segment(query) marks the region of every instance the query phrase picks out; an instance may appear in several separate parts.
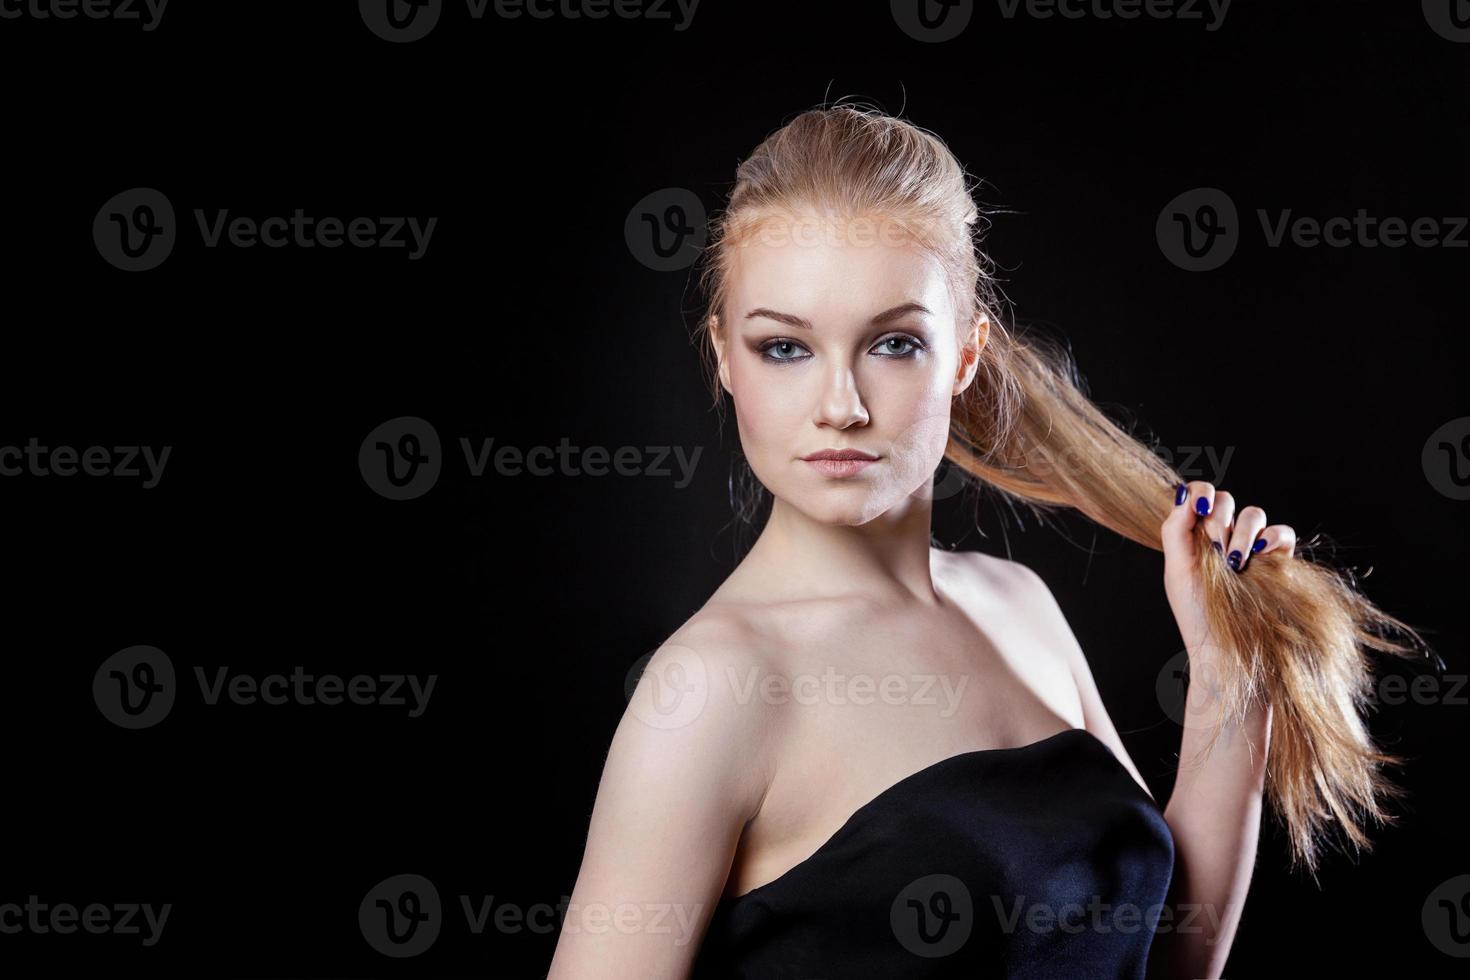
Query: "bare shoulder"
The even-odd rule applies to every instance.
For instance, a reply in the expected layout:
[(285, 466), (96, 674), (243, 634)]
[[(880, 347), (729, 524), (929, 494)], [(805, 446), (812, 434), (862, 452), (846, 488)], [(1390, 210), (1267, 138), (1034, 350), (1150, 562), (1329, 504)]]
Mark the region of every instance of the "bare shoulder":
[[(711, 602), (699, 610), (674, 632), (655, 655), (654, 661), (683, 650), (693, 654), (718, 683), (719, 690), (712, 692), (715, 696), (743, 704), (742, 685), (729, 683), (741, 675), (770, 669), (778, 646), (773, 641), (771, 631), (753, 611), (734, 604), (718, 604)], [(752, 699), (750, 714), (759, 714), (764, 710)]]
[(1038, 573), (1024, 563), (977, 551), (949, 552), (970, 571), (976, 584), (984, 588), (989, 593), (1003, 598), (1010, 602), (1038, 603), (1055, 607), (1056, 603), (1049, 587)]
[(955, 554), (960, 556), (970, 570), (976, 584), (1001, 604), (1008, 617), (1019, 617), (1042, 634), (1049, 648), (1057, 650), (1071, 667), (1075, 667), (1077, 658), (1082, 658), (1081, 649), (1052, 590), (1040, 574), (1024, 563), (981, 552), (970, 551)]
[(761, 679), (769, 672), (769, 644), (755, 621), (737, 610), (707, 605), (678, 628), (650, 657), (634, 689), (620, 729), (638, 722), (633, 736), (640, 744), (641, 763), (667, 769), (698, 768), (723, 770), (727, 797), (744, 820), (755, 812), (769, 785), (772, 768), (773, 704), (759, 696)]
[(1057, 664), (1075, 677), (1079, 670), (1086, 670), (1086, 660), (1066, 616), (1047, 582), (1027, 564), (979, 551), (953, 552), (964, 563), (976, 594), (986, 603), (997, 621), (1016, 624), (1035, 643), (1029, 648), (1052, 653)]
[(587, 844), (569, 906), (578, 910), (675, 908), (678, 928), (563, 928), (548, 976), (555, 980), (604, 976), (608, 961), (619, 963), (622, 976), (687, 976), (707, 921), (724, 887), (745, 824), (758, 809), (768, 784), (764, 701), (748, 695), (738, 680), (760, 652), (738, 617), (702, 615), (683, 625), (650, 656), (636, 683), (609, 747), (589, 824)]

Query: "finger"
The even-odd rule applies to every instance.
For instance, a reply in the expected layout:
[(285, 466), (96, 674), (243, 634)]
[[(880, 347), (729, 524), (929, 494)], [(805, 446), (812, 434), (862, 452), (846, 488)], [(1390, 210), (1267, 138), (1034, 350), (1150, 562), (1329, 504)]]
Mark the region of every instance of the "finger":
[(1256, 539), (1255, 554), (1260, 554), (1268, 552), (1282, 552), (1288, 557), (1293, 557), (1297, 539), (1293, 526), (1281, 524), (1267, 526)]
[(1267, 517), (1263, 509), (1257, 506), (1247, 506), (1237, 514), (1227, 550), (1227, 563), (1237, 572), (1242, 572), (1248, 562), (1258, 535), (1267, 527)]
[(1191, 481), (1182, 485), (1185, 490), (1181, 500), (1176, 488), (1175, 504), (1162, 525), (1161, 530), (1166, 558), (1172, 555), (1187, 557), (1193, 555), (1195, 537), (1194, 529), (1201, 518), (1213, 505), (1214, 487), (1205, 481)]
[(1208, 517), (1204, 518), (1203, 525), (1214, 545), (1216, 551), (1223, 557), (1225, 553), (1224, 545), (1229, 540), (1236, 507), (1234, 497), (1227, 491), (1219, 490), (1214, 493), (1213, 507)]

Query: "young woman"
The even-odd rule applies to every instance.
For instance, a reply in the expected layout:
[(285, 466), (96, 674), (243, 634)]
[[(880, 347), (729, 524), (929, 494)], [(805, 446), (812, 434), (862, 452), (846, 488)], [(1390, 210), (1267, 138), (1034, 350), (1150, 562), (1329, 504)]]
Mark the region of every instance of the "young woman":
[[(935, 135), (874, 111), (842, 106), (805, 112), (768, 138), (740, 168), (728, 208), (716, 221), (704, 277), (711, 305), (701, 329), (716, 398), (732, 397), (744, 456), (773, 504), (756, 543), (711, 599), (655, 653), (611, 742), (582, 864), (550, 971), (551, 980), (684, 977), (1068, 977), (1219, 976), (1243, 910), (1265, 798), (1289, 830), (1294, 859), (1315, 870), (1320, 837), (1335, 824), (1355, 846), (1368, 847), (1363, 824), (1387, 819), (1380, 798), (1396, 794), (1360, 715), (1369, 678), (1361, 647), (1410, 654), (1381, 636), (1384, 627), (1418, 634), (1372, 605), (1335, 571), (1295, 555), (1295, 532), (1205, 481), (1184, 482), (1151, 451), (1112, 423), (1079, 390), (1074, 367), (1060, 349), (1003, 329), (964, 169)], [(1184, 710), (1178, 781), (1166, 807), (1158, 806), (1114, 730), (1084, 656), (1045, 583), (1023, 564), (931, 547), (932, 480), (942, 458), (1037, 511), (1065, 506), (1164, 555), (1164, 588), (1187, 651), (1193, 691)]]

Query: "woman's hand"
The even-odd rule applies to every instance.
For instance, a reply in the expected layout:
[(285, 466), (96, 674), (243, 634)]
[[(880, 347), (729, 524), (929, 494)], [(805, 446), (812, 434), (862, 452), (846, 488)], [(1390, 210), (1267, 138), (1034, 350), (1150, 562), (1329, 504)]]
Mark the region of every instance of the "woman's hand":
[(1219, 559), (1238, 574), (1248, 574), (1251, 557), (1266, 552), (1284, 552), (1288, 558), (1294, 556), (1296, 533), (1289, 524), (1268, 525), (1265, 511), (1256, 506), (1246, 506), (1237, 515), (1233, 496), (1205, 481), (1192, 481), (1176, 489), (1175, 505), (1161, 526), (1165, 560), (1164, 580), (1167, 597), (1190, 658), (1205, 644), (1207, 630), (1197, 549), (1201, 546), (1194, 529), (1202, 521)]

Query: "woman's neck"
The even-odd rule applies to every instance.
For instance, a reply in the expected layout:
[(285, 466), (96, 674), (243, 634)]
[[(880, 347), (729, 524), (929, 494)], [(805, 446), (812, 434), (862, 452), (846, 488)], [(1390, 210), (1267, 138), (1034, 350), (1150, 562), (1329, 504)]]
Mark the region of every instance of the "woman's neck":
[(774, 591), (824, 597), (867, 595), (889, 600), (937, 605), (942, 603), (934, 584), (931, 563), (931, 502), (918, 494), (863, 525), (839, 525), (819, 522), (779, 498), (774, 501), (770, 517), (742, 565), (749, 566), (757, 582), (771, 584)]

